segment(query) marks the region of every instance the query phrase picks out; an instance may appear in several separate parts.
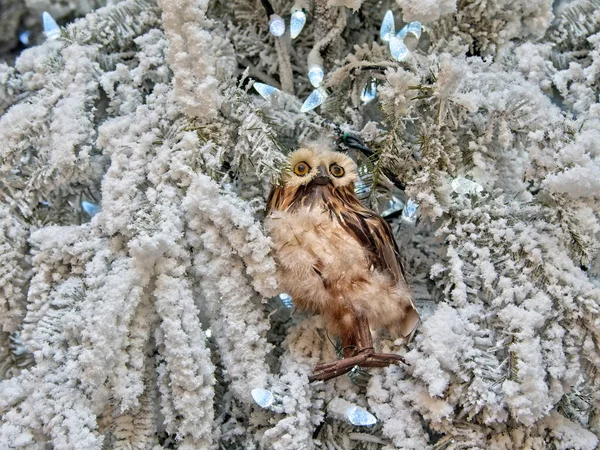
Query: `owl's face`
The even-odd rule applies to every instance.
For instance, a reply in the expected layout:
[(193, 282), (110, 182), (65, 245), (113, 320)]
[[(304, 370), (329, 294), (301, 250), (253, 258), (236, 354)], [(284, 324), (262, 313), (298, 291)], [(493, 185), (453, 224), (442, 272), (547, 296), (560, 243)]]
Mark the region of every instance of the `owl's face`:
[(353, 184), (357, 179), (357, 170), (356, 165), (352, 159), (346, 155), (339, 152), (314, 149), (316, 148), (302, 148), (292, 153), (289, 158), (289, 165), (284, 172), (283, 179), (285, 187), (298, 187), (310, 184), (315, 185), (326, 185), (330, 184), (336, 187), (341, 187)]

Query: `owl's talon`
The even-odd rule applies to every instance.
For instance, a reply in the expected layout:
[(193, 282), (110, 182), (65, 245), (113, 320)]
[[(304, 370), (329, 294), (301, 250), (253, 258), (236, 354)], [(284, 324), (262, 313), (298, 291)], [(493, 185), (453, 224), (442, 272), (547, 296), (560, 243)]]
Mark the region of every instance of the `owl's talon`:
[(392, 364), (400, 362), (405, 363), (404, 358), (399, 355), (387, 353), (374, 353), (372, 348), (368, 348), (360, 350), (358, 355), (340, 360), (315, 366), (313, 373), (309, 378), (309, 382), (318, 381), (325, 381), (346, 374), (356, 366), (368, 368), (386, 367)]

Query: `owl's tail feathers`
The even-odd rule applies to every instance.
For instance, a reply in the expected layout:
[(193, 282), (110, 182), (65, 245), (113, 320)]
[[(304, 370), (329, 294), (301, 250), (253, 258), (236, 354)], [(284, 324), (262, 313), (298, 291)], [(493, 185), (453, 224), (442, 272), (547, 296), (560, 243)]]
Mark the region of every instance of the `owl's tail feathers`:
[(419, 315), (417, 311), (414, 306), (408, 310), (407, 315), (403, 319), (400, 325), (400, 330), (403, 337), (408, 338), (407, 342), (411, 341), (413, 336), (420, 321)]

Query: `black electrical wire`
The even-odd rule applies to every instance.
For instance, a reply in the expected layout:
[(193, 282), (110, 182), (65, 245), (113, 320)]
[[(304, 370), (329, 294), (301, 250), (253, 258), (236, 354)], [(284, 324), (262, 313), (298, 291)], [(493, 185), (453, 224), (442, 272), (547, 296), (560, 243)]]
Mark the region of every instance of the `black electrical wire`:
[(347, 147), (352, 148), (359, 150), (368, 157), (370, 157), (375, 153), (370, 149), (356, 136), (347, 132), (342, 135), (342, 141)]
[(269, 1), (270, 0), (261, 0), (261, 2), (266, 11), (267, 15), (267, 19), (270, 20), (271, 16), (275, 14), (274, 10), (272, 6)]
[[(335, 132), (340, 138), (340, 140), (346, 147), (358, 150), (370, 159), (375, 154), (375, 152), (366, 146), (364, 142), (356, 135), (351, 133), (342, 131), (339, 125), (329, 121), (326, 122), (333, 126)], [(394, 186), (403, 191), (405, 190), (405, 184), (401, 182), (395, 174), (388, 169), (384, 168), (383, 173), (394, 185)]]

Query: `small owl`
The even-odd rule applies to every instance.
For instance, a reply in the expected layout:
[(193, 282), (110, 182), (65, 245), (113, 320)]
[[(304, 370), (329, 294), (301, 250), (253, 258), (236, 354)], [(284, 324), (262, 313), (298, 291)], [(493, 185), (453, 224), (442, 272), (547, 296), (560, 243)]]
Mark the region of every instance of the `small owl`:
[(323, 149), (315, 143), (290, 154), (289, 165), (282, 171), (282, 184), (273, 186), (268, 198), (265, 225), (273, 241), (281, 287), (292, 296), (298, 308), (321, 314), (330, 330), (341, 337), (344, 359), (316, 366), (310, 381), (327, 380), (348, 372), (354, 367), (383, 367), (402, 359), (399, 355), (374, 352), (370, 328), (387, 328), (394, 334), (411, 335), (419, 322), (419, 316), (413, 303), (390, 226), (379, 215), (362, 205), (354, 191), (354, 183), (357, 179), (357, 168), (353, 160), (344, 154)]

